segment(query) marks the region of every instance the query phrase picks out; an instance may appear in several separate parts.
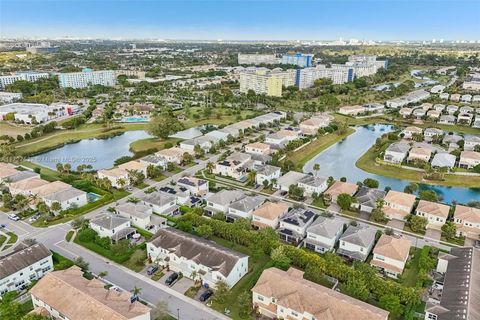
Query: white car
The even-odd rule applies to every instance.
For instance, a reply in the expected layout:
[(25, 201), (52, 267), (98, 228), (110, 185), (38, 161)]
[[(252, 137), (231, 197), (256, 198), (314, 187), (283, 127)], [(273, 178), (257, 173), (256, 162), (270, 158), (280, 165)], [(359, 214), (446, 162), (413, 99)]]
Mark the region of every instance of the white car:
[(14, 221), (19, 221), (20, 219), (17, 215), (12, 213), (13, 214), (8, 214), (8, 218)]

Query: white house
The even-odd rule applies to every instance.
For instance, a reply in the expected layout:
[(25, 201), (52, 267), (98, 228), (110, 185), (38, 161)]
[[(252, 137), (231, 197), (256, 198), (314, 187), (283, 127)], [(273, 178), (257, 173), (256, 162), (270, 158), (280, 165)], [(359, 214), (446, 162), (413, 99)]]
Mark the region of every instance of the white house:
[(278, 232), (280, 239), (286, 242), (296, 244), (300, 243), (306, 236), (307, 228), (312, 224), (315, 217), (315, 213), (309, 210), (301, 209), (293, 209), (285, 214), (280, 220), (280, 224)]
[(299, 186), (297, 187), (303, 188), (306, 195), (310, 195), (310, 196), (315, 193), (318, 195), (322, 194), (328, 187), (328, 183), (327, 181), (328, 179), (324, 177), (318, 177), (310, 175), (307, 175), (299, 180), (297, 185)]
[(387, 194), (384, 199), (385, 203), (383, 209), (385, 215), (388, 219), (392, 219), (403, 220), (412, 212), (414, 204), (415, 204), (416, 196), (411, 194), (390, 190)]
[[(115, 208), (117, 214), (127, 219), (135, 226), (145, 229), (149, 229), (151, 221), (151, 217), (153, 213), (152, 207), (144, 203), (144, 204), (139, 203), (135, 204), (133, 203), (127, 202), (120, 205)], [(158, 212), (162, 214), (162, 211)]]
[(131, 223), (129, 219), (116, 215), (109, 214), (105, 214), (90, 220), (89, 224), (91, 229), (95, 230), (100, 237), (106, 237), (110, 238), (115, 241), (117, 241), (128, 238), (135, 233), (136, 233), (135, 229), (131, 227)]
[[(156, 191), (145, 195), (141, 197), (141, 200), (144, 205), (150, 207), (152, 211), (156, 213), (170, 216), (178, 213), (177, 199), (174, 195), (159, 191)], [(141, 210), (146, 211), (147, 210)]]
[(421, 128), (413, 126), (408, 126), (410, 127), (407, 127), (403, 130), (402, 131), (403, 137), (407, 139), (411, 139), (415, 134), (422, 134), (423, 130)]
[(323, 253), (334, 250), (335, 245), (343, 232), (344, 222), (339, 219), (334, 218), (318, 217), (307, 229), (307, 235), (304, 241), (304, 246), (309, 249), (321, 253)]
[(193, 177), (182, 177), (177, 181), (177, 185), (178, 187), (187, 189), (188, 191), (191, 195), (200, 196), (206, 195), (209, 191), (209, 184), (207, 180), (205, 180)]
[(245, 179), (246, 174), (246, 170), (245, 165), (252, 159), (251, 155), (243, 153), (234, 153), (228, 157), (224, 160), (216, 163), (212, 173), (216, 174), (226, 176), (239, 180)]
[(465, 137), (464, 142), (464, 150), (469, 151), (475, 150), (475, 147), (479, 146), (480, 148), (480, 136), (472, 136), (474, 135)]
[(450, 207), (446, 205), (434, 202), (424, 200), (420, 200), (415, 211), (415, 215), (426, 218), (428, 222), (427, 228), (433, 228), (440, 229), (446, 222), (449, 213)]
[(337, 255), (338, 254), (352, 260), (365, 261), (373, 247), (375, 241), (376, 229), (365, 226), (354, 226), (350, 225), (347, 229), (342, 235), (339, 240), (339, 247), (337, 251)]
[(60, 203), (62, 210), (73, 208), (77, 208), (88, 204), (87, 193), (81, 190), (71, 187), (67, 189), (54, 192), (40, 197), (47, 206), (51, 207), (53, 203), (57, 202)]
[(39, 279), (49, 272), (53, 270), (53, 266), (52, 253), (43, 244), (37, 243), (30, 243), (24, 241), (17, 246), (10, 252), (1, 257), (0, 258), (0, 296), (10, 291), (18, 291), (27, 287), (34, 281)]
[(143, 157), (139, 159), (140, 163), (147, 165), (147, 168), (149, 165), (153, 165), (153, 166), (162, 168), (164, 170), (168, 169), (167, 168), (167, 162), (168, 162), (165, 158), (160, 156), (156, 154), (152, 154)]
[(408, 152), (411, 148), (410, 145), (409, 145), (405, 143), (399, 142), (397, 143), (392, 143), (385, 151), (383, 159), (385, 161), (398, 164), (403, 162), (407, 156)]
[(252, 226), (257, 229), (269, 227), (275, 229), (278, 227), (280, 218), (284, 216), (288, 212), (289, 208), (288, 204), (281, 202), (271, 202), (267, 201), (267, 202), (257, 209), (252, 213)]
[(471, 239), (478, 240), (480, 233), (480, 209), (477, 208), (464, 206), (460, 205), (456, 205), (454, 213), (454, 223), (456, 224), (457, 230), (456, 229), (457, 236), (464, 236)]
[(307, 175), (306, 174), (294, 171), (289, 171), (284, 175), (279, 178), (274, 186), (277, 189), (284, 191), (289, 191), (289, 187), (296, 184), (303, 178)]
[(218, 281), (225, 281), (231, 289), (248, 271), (248, 256), (217, 245), (215, 242), (206, 240), (172, 228), (166, 228), (158, 231), (154, 236), (147, 244), (147, 252), (150, 260), (164, 266), (168, 265), (169, 269), (178, 272), (182, 272), (183, 276), (193, 279), (200, 280), (205, 284), (214, 287)]
[(226, 222), (232, 222), (238, 219), (238, 218), (251, 219), (253, 211), (260, 207), (260, 206), (266, 199), (262, 196), (246, 196), (230, 204), (226, 218)]
[(130, 183), (129, 174), (127, 171), (117, 168), (107, 170), (105, 169), (100, 170), (97, 172), (99, 180), (100, 179), (107, 179), (111, 182), (112, 186), (113, 187), (118, 188), (122, 188), (129, 185)]
[(119, 165), (118, 168), (125, 171), (129, 172), (130, 171), (136, 171), (141, 172), (146, 178), (147, 174), (147, 169), (148, 165), (139, 161), (135, 160), (134, 160)]
[(84, 272), (78, 266), (73, 266), (65, 270), (52, 272), (43, 277), (30, 291), (34, 309), (33, 313), (48, 314), (54, 319), (82, 320), (87, 319), (99, 319), (150, 320), (150, 308), (137, 301), (131, 302), (132, 293), (125, 291), (110, 290), (105, 288), (105, 283), (97, 279), (88, 280), (83, 276)]
[(267, 144), (259, 142), (254, 142), (256, 143), (247, 144), (245, 147), (245, 152), (251, 154), (263, 155), (267, 155), (271, 153), (273, 151), (272, 150), (269, 144)]
[(459, 162), (458, 167), (466, 169), (470, 169), (480, 164), (480, 152), (470, 151), (462, 151), (461, 153)]
[(206, 202), (205, 213), (207, 215), (212, 215), (219, 212), (226, 213), (228, 212), (228, 209), (231, 204), (245, 197), (245, 195), (242, 191), (236, 190), (228, 190), (224, 189), (216, 193), (209, 195), (205, 198)]
[(269, 165), (263, 165), (261, 166), (256, 168), (256, 174), (255, 179), (256, 184), (260, 185), (264, 185), (264, 181), (268, 181), (269, 184), (272, 183), (272, 180), (277, 180), (280, 178), (281, 172), (281, 168), (275, 166)]
[(395, 278), (402, 274), (409, 256), (409, 252), (411, 245), (411, 241), (400, 237), (396, 237), (383, 234), (378, 241), (373, 250), (373, 258), (369, 264), (380, 270), (386, 275), (390, 277)]
[(167, 162), (176, 163), (174, 164), (179, 164), (183, 161), (183, 156), (186, 151), (180, 148), (174, 147), (170, 148), (159, 151), (155, 154), (166, 159)]

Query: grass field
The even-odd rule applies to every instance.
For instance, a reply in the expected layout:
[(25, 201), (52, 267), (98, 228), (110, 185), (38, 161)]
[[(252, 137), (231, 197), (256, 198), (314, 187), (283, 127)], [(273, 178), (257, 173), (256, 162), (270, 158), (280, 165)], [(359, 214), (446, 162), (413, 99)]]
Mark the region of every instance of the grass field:
[(372, 147), (361, 157), (357, 160), (356, 165), (359, 168), (367, 172), (384, 176), (405, 180), (427, 184), (464, 187), (467, 188), (480, 186), (480, 177), (469, 176), (467, 179), (465, 176), (450, 174), (445, 174), (443, 181), (433, 180), (425, 180), (423, 177), (424, 173), (422, 172), (406, 169), (393, 165), (380, 164), (375, 161), (378, 155)]
[(138, 140), (131, 143), (130, 146), (130, 150), (134, 153), (136, 153), (151, 149), (155, 149), (158, 151), (165, 149), (165, 144), (170, 143), (173, 145), (175, 145), (182, 140), (181, 139), (173, 138), (164, 139), (154, 138), (148, 138), (146, 139)]
[(2, 121), (0, 123), (0, 131), (1, 135), (6, 135), (11, 136), (15, 138), (19, 135), (25, 135), (25, 133), (29, 133), (32, 129), (33, 127), (31, 126), (21, 125), (18, 126)]
[(301, 149), (296, 152), (289, 153), (285, 159), (286, 160), (290, 160), (294, 163), (297, 170), (301, 171), (306, 162), (307, 162), (314, 157), (319, 153), (332, 145), (345, 138), (356, 131), (352, 128), (348, 128), (347, 132), (345, 134), (339, 135), (335, 133), (324, 135), (320, 137), (305, 147)]

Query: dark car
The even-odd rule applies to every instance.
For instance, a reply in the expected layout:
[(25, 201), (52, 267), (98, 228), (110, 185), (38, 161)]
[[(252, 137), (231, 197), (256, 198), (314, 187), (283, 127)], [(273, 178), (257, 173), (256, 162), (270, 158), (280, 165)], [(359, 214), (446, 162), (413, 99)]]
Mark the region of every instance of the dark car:
[(147, 273), (148, 275), (152, 275), (158, 270), (158, 266), (152, 266), (154, 265), (150, 266), (147, 269)]
[(171, 285), (178, 279), (179, 275), (179, 274), (175, 272), (173, 273), (165, 280), (165, 284), (169, 285), (169, 286)]
[(203, 302), (207, 301), (213, 294), (213, 291), (209, 289), (208, 289), (200, 295), (199, 300)]

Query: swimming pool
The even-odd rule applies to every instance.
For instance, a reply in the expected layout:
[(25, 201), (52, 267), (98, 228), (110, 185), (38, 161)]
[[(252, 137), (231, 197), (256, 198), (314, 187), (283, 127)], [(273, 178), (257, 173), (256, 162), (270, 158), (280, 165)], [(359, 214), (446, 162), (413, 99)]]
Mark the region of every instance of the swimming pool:
[(102, 196), (92, 192), (88, 192), (87, 194), (87, 198), (88, 202), (94, 202), (100, 199)]
[(121, 122), (148, 122), (149, 120), (149, 118), (147, 117), (124, 117)]

